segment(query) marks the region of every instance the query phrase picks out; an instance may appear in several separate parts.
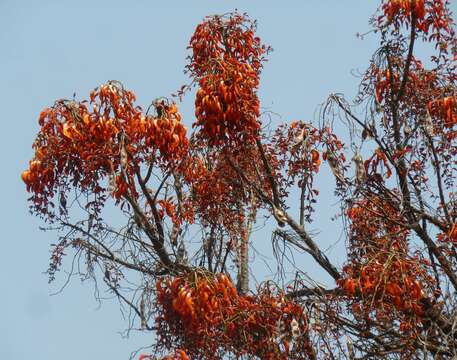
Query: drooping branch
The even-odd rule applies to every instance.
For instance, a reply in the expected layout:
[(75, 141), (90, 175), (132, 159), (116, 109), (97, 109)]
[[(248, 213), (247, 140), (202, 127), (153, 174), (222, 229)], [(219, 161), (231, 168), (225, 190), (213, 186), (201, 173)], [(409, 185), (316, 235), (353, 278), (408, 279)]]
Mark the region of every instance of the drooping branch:
[[(408, 48), (408, 52), (405, 64), (403, 71), (403, 76), (399, 90), (395, 99), (396, 107), (398, 105), (404, 95), (405, 90), (408, 80), (410, 70), (411, 62), (412, 61), (414, 48), (416, 37), (417, 16), (415, 11), (411, 11), (411, 23), (410, 36), (410, 40)], [(393, 77), (393, 72), (392, 75)]]
[(443, 210), (447, 223), (451, 223), (451, 218), (448, 211), (447, 204), (445, 200), (443, 188), (443, 183), (442, 179), (440, 162), (434, 145), (433, 140), (430, 136), (426, 134), (427, 139), (434, 159), (433, 165), (437, 179), (437, 184), (441, 207)]
[(131, 270), (134, 270), (141, 273), (153, 276), (159, 275), (158, 273), (142, 266), (135, 264), (127, 262), (117, 257), (110, 251), (105, 252), (101, 250), (94, 245), (83, 239), (78, 238), (73, 240), (74, 245), (85, 249), (93, 255), (112, 261), (122, 266)]
[(165, 249), (164, 245), (163, 236), (161, 240), (157, 235), (155, 231), (152, 227), (147, 218), (139, 206), (133, 198), (130, 195), (126, 194), (124, 196), (131, 206), (135, 214), (139, 220), (139, 224), (143, 229), (151, 241), (155, 251), (159, 257), (160, 260), (163, 265), (164, 266), (171, 271), (177, 270), (178, 268), (183, 266), (182, 264), (178, 265), (178, 264), (172, 262), (168, 254)]
[(304, 242), (307, 246), (307, 250), (316, 261), (334, 280), (340, 279), (340, 275), (336, 267), (332, 265), (330, 261), (319, 248), (302, 226), (297, 223), (283, 210), (276, 207), (272, 199), (271, 199), (257, 186), (251, 182), (247, 178), (234, 162), (229, 158), (227, 158), (232, 167), (236, 170), (245, 183), (252, 188), (258, 195), (260, 199), (261, 199), (272, 207), (273, 212), (279, 210), (284, 217), (285, 222), (291, 227)]

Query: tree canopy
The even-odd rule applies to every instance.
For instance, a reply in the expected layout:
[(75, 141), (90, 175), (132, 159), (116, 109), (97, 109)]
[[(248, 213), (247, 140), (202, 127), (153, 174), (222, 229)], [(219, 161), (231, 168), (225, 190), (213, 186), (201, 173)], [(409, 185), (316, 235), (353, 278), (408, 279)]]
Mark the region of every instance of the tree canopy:
[[(102, 282), (130, 311), (130, 326), (150, 333), (154, 343), (149, 354), (140, 354), (140, 359), (221, 359), (225, 358), (266, 359), (366, 359), (453, 358), (457, 356), (457, 249), (457, 160), (457, 40), (447, 0), (383, 0), (369, 23), (380, 44), (362, 76), (356, 99), (348, 100), (341, 94), (329, 94), (314, 124), (300, 119), (273, 127), (257, 96), (262, 70), (272, 49), (256, 35), (256, 22), (240, 12), (209, 16), (197, 26), (189, 42), (190, 53), (185, 70), (191, 80), (170, 97), (157, 98), (145, 109), (137, 104), (135, 94), (118, 81), (110, 81), (94, 89), (87, 100), (60, 99), (39, 114), (40, 130), (32, 147), (36, 153), (21, 177), (30, 193), (30, 210), (58, 233), (58, 242), (53, 246), (48, 273), (53, 281), (66, 255), (74, 256), (79, 273)], [(342, 210), (336, 215), (343, 223), (347, 256), (344, 266), (338, 267), (309, 229), (321, 192), (315, 182), (322, 166), (328, 166), (334, 177), (334, 193)], [(254, 287), (252, 283), (254, 248), (273, 253), (278, 275)], [(303, 252), (328, 275), (330, 287), (320, 283), (315, 274), (305, 272), (293, 256)], [(195, 95), (195, 119), (190, 132), (184, 125), (178, 107), (181, 98)], [(252, 238), (255, 225), (268, 220), (276, 225), (272, 233)], [(123, 224), (106, 218), (107, 209), (116, 208), (122, 216)], [(271, 250), (266, 250), (267, 239), (271, 238)], [(418, 42), (427, 50), (416, 51)]]

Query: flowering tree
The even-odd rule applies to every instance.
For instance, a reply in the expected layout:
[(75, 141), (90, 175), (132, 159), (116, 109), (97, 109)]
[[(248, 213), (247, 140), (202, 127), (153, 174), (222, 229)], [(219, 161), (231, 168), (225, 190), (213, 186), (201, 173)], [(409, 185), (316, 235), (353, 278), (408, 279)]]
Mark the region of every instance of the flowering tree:
[[(39, 115), (40, 131), (33, 145), (35, 156), (21, 176), (30, 194), (31, 211), (60, 233), (53, 249), (48, 273), (52, 281), (65, 254), (72, 254), (81, 274), (102, 282), (130, 309), (131, 326), (156, 333), (152, 354), (141, 354), (140, 359), (221, 359), (428, 358), (451, 359), (457, 357), (457, 251), (457, 196), (456, 190), (457, 155), (457, 44), (447, 0), (383, 0), (371, 23), (380, 43), (361, 81), (358, 97), (350, 103), (342, 95), (331, 94), (320, 110), (319, 127), (299, 120), (272, 128), (263, 125), (258, 94), (260, 75), (270, 49), (255, 35), (256, 25), (247, 16), (236, 13), (208, 17), (196, 28), (189, 45), (191, 52), (186, 70), (192, 82), (182, 87), (176, 97), (188, 96), (196, 87), (194, 130), (190, 135), (182, 123), (176, 102), (166, 98), (156, 99), (146, 110), (135, 104), (135, 95), (115, 80), (94, 89), (88, 101), (60, 100)], [(341, 216), (347, 239), (347, 260), (343, 268), (336, 267), (307, 230), (320, 192), (313, 184), (321, 166), (329, 166), (335, 178), (335, 194), (341, 203)], [(267, 281), (255, 289), (250, 282), (253, 225), (267, 215), (277, 226), (271, 238), (282, 282)], [(306, 252), (329, 276), (331, 286), (325, 287), (300, 272), (300, 264), (291, 262), (296, 274), (284, 271), (284, 253)], [(126, 221), (116, 227), (104, 218), (104, 209), (115, 206)], [(427, 45), (432, 57), (419, 60), (414, 47), (419, 41)], [(335, 134), (335, 121), (342, 121), (348, 133)]]

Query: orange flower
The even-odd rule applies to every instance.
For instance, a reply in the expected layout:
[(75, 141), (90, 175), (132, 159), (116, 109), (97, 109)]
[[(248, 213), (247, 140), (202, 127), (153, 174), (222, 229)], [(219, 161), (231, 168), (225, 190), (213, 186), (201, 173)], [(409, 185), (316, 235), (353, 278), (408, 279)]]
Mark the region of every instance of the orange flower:
[(311, 156), (313, 167), (316, 169), (318, 169), (321, 163), (320, 159), (320, 155), (318, 151), (314, 149), (312, 150), (311, 151)]
[(448, 237), (451, 242), (456, 243), (457, 243), (457, 223), (456, 223), (454, 224), (453, 224), (449, 232), (448, 233)]

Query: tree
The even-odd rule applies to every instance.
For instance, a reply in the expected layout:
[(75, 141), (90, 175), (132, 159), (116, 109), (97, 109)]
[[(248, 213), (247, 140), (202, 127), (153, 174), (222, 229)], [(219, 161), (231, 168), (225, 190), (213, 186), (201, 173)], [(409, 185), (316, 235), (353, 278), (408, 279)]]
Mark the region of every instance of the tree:
[[(197, 27), (190, 41), (191, 54), (186, 69), (192, 81), (180, 89), (173, 99), (189, 96), (196, 87), (194, 131), (189, 136), (175, 102), (166, 98), (155, 99), (145, 111), (135, 103), (135, 94), (114, 80), (93, 90), (88, 101), (60, 100), (39, 115), (40, 131), (33, 145), (35, 156), (21, 176), (30, 194), (31, 211), (59, 233), (59, 241), (54, 245), (48, 272), (52, 281), (66, 254), (72, 253), (81, 274), (103, 282), (131, 311), (131, 325), (156, 334), (153, 355), (140, 355), (142, 359), (164, 356), (169, 359), (259, 358), (263, 359), (378, 358), (454, 358), (457, 354), (456, 306), (457, 274), (457, 196), (455, 192), (457, 140), (457, 42), (447, 0), (383, 0), (370, 23), (381, 42), (361, 80), (358, 96), (351, 103), (339, 94), (331, 94), (321, 108), (318, 126), (299, 120), (272, 128), (264, 124), (257, 92), (262, 68), (271, 49), (255, 36), (256, 24), (247, 15), (236, 13), (208, 17)], [(320, 191), (313, 184), (321, 166), (329, 166), (335, 178), (335, 193), (341, 206), (341, 217), (347, 239), (347, 264), (338, 269), (308, 230)], [(253, 226), (265, 216), (277, 224), (271, 239), (279, 271), (278, 282), (268, 281), (253, 289), (250, 281)], [(300, 271), (300, 265), (290, 261), (295, 273), (286, 272), (285, 260), (296, 252), (306, 252), (329, 276), (334, 286), (325, 287)], [(115, 228), (104, 216), (105, 209), (114, 205), (126, 220)], [(421, 41), (432, 55), (421, 62), (414, 47)], [(336, 122), (341, 120), (348, 133), (336, 135)]]

